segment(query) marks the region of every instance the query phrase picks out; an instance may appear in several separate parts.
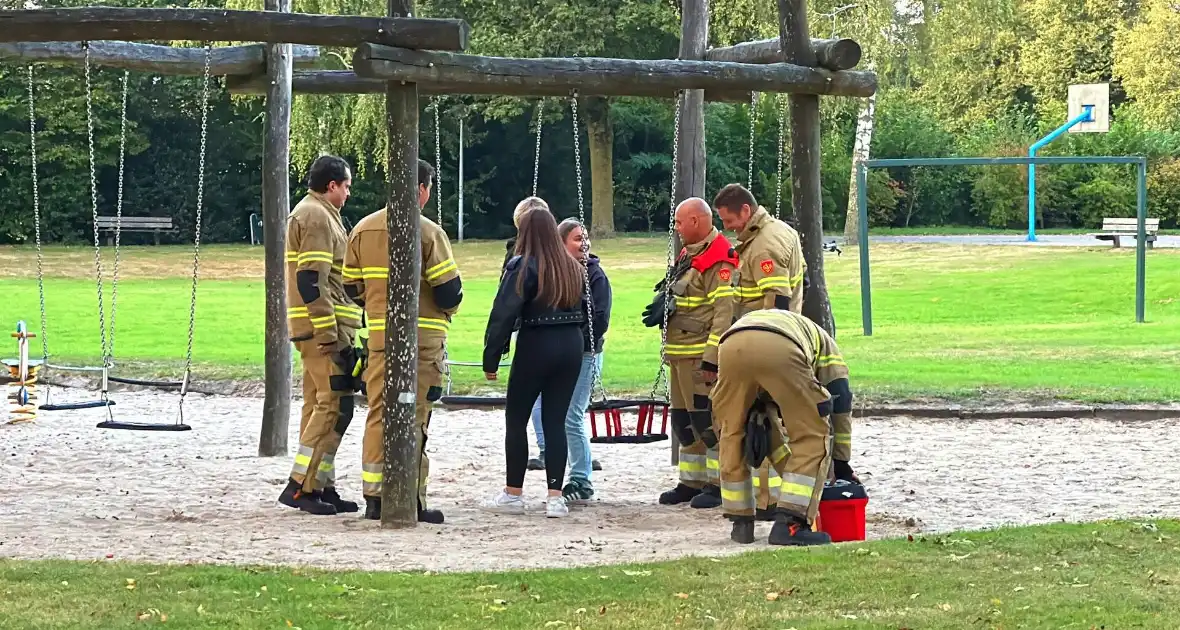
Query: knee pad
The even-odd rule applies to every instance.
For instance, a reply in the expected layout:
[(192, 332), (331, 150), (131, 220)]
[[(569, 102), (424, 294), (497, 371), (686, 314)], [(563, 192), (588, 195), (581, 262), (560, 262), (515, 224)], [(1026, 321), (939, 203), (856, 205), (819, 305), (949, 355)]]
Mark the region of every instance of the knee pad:
[(342, 437), (345, 433), (353, 418), (355, 401), (352, 395), (345, 395), (340, 397), (339, 406), (339, 416), (334, 429), (337, 434)]
[(354, 382), (353, 377), (349, 374), (343, 374), (341, 375), (333, 375), (329, 377), (329, 385), (331, 390), (335, 392), (350, 392), (354, 391)]
[(427, 401), (432, 403), (438, 401), (442, 396), (443, 389), (439, 386), (429, 386), (426, 396)]
[(832, 412), (836, 414), (844, 413), (848, 413), (852, 411), (853, 396), (849, 386), (848, 378), (841, 378), (828, 383), (826, 387), (833, 397), (833, 403)]
[(817, 404), (817, 410), (820, 417), (825, 418), (829, 417), (833, 411), (833, 400), (831, 398)]
[(701, 410), (706, 410), (711, 409), (711, 398), (707, 395), (693, 394), (693, 404), (696, 409)]
[(696, 441), (696, 437), (692, 429), (690, 419), (689, 412), (684, 409), (671, 409), (670, 413), (672, 426), (678, 440), (682, 446), (688, 446), (692, 444)]
[(712, 426), (712, 413), (708, 411), (694, 411), (689, 413), (693, 429), (708, 448), (715, 448), (718, 442), (718, 438)]

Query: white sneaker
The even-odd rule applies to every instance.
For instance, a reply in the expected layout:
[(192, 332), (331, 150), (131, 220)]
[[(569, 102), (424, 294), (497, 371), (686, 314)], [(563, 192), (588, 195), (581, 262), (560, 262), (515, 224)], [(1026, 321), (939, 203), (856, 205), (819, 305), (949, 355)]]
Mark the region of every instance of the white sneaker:
[(549, 518), (559, 518), (569, 516), (569, 511), (565, 499), (560, 496), (549, 496), (546, 505), (546, 516)]
[(523, 497), (518, 495), (512, 495), (501, 489), (499, 493), (488, 502), (481, 506), (487, 511), (504, 514), (524, 515), (526, 506)]

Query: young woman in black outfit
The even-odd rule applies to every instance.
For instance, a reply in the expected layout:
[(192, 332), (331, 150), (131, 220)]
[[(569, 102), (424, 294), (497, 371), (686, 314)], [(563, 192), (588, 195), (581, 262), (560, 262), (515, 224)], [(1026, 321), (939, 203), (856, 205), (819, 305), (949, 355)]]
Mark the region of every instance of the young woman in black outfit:
[(581, 369), (586, 312), (583, 268), (566, 251), (558, 234), (556, 221), (543, 200), (531, 197), (521, 201), (515, 254), (505, 267), (487, 326), (482, 364), (487, 380), (495, 380), (501, 356), (507, 352), (514, 326), (519, 319), (519, 329), (506, 394), (506, 486), (484, 507), (495, 512), (521, 514), (526, 510), (522, 492), (528, 457), (527, 427), (533, 404), (538, 395), (542, 395), (542, 423), (548, 442), (545, 461), (548, 490), (546, 513), (549, 517), (568, 516), (568, 509), (562, 496), (562, 486), (567, 460), (565, 418)]

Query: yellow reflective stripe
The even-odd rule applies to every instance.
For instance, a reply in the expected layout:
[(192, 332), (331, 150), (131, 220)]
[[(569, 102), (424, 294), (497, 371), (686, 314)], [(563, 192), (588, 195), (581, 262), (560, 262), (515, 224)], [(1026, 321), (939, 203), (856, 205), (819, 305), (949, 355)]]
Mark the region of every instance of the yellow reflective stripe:
[(354, 272), (359, 273), (359, 277), (363, 279), (387, 279), (389, 271), (387, 267), (361, 267)]
[(342, 274), (344, 278), (351, 280), (362, 279), (361, 270), (360, 268), (345, 265), (342, 269)]
[(298, 252), (289, 250), (285, 252), (287, 262), (296, 262), (298, 258)]
[(839, 445), (851, 445), (851, 433), (835, 433), (835, 443)]
[(377, 322), (369, 322), (368, 330), (372, 332), (377, 331), (385, 331), (386, 327), (384, 321)]
[(426, 270), (423, 275), (428, 282), (436, 279), (451, 271), (457, 270), (457, 263), (452, 259), (448, 259)]
[(776, 464), (786, 459), (791, 454), (789, 449), (786, 445), (782, 445), (772, 451), (770, 457), (770, 461), (772, 464)]
[(772, 277), (763, 278), (757, 281), (757, 286), (762, 289), (776, 288), (783, 287), (792, 288), (795, 286), (789, 278), (778, 276)]
[(847, 366), (846, 362), (843, 360), (842, 355), (836, 354), (838, 355), (823, 355), (818, 357), (816, 366), (820, 368), (832, 366)]
[(803, 282), (804, 272), (801, 272), (795, 276), (791, 276), (790, 280), (792, 288), (799, 286)]
[(359, 319), (363, 314), (363, 308), (344, 305), (334, 305), (334, 309), (337, 314), (349, 315)]
[(720, 340), (720, 335), (710, 334), (708, 337), (706, 344), (708, 346), (719, 346)]
[(723, 487), (721, 489), (721, 494), (723, 501), (728, 502), (741, 504), (748, 503), (752, 503), (753, 499), (751, 493), (743, 490), (733, 490)]
[(737, 287), (735, 290), (735, 296), (741, 298), (758, 298), (764, 296), (764, 292), (761, 288), (754, 286), (756, 287)]
[(334, 313), (330, 315), (310, 318), (311, 323), (314, 328), (326, 328), (335, 326), (336, 322), (336, 317)]
[(444, 319), (418, 317), (418, 327), (433, 330), (439, 330), (445, 332), (449, 331), (449, 322)]
[(711, 458), (707, 458), (707, 469), (711, 471), (720, 469), (719, 460)]
[(305, 455), (301, 453), (297, 453), (295, 456), (294, 461), (297, 466), (301, 466), (305, 469), (310, 463), (310, 456)]
[(693, 308), (701, 306), (715, 303), (715, 298), (683, 296), (675, 296), (675, 302), (678, 307), (687, 308)]
[(361, 476), (364, 483), (379, 484), (383, 482), (383, 472), (371, 472), (362, 470)]
[(687, 461), (683, 459), (681, 459), (678, 464), (679, 470), (682, 472), (707, 472), (707, 467), (704, 463)]
[(806, 505), (810, 503), (814, 491), (814, 487), (785, 481), (781, 483), (780, 494), (780, 499), (785, 495), (796, 500), (787, 499), (792, 503)]
[(707, 344), (701, 343), (699, 344), (667, 344), (665, 347), (665, 354), (675, 356), (688, 356), (700, 354), (704, 352)]
[(335, 261), (332, 252), (322, 251), (307, 251), (298, 253), (297, 262), (301, 264), (312, 262), (324, 262), (331, 264)]

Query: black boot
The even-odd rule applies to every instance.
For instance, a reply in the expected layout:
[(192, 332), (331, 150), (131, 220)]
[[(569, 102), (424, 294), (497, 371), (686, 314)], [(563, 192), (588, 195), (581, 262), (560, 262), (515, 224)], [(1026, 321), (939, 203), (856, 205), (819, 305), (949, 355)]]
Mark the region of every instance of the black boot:
[(689, 487), (681, 483), (671, 490), (663, 492), (659, 498), (659, 503), (663, 505), (675, 505), (690, 501), (700, 494), (701, 490)]
[(419, 500), (417, 510), (417, 521), (430, 524), (442, 524), (444, 521), (444, 515), (440, 510), (432, 509), (424, 509)]
[(335, 507), (337, 513), (354, 513), (360, 511), (357, 502), (343, 500), (334, 487), (326, 487), (322, 492), (321, 501), (329, 504)]
[(831, 544), (831, 538), (827, 533), (813, 531), (804, 518), (797, 514), (780, 508), (775, 517), (775, 521), (767, 541), (772, 545), (799, 546), (807, 546)]
[(529, 471), (546, 470), (544, 450), (539, 452), (538, 457), (529, 459), (526, 466)]
[(731, 540), (740, 544), (750, 544), (754, 542), (754, 518), (746, 516), (733, 516), (729, 517), (733, 522), (731, 533)]
[(322, 496), (320, 492), (306, 493), (301, 490), (303, 485), (290, 478), (288, 483), (278, 500), (281, 504), (315, 515), (334, 515), (338, 512), (334, 506), (322, 501)]
[(381, 516), (381, 497), (365, 496), (366, 506), (364, 517), (365, 519), (374, 520), (380, 520)]
[(701, 492), (691, 500), (690, 507), (701, 509), (708, 509), (720, 507), (722, 503), (720, 493), (720, 489), (717, 485), (707, 484)]
[(755, 510), (755, 520), (769, 522), (775, 520), (776, 508), (763, 509), (759, 508)]

